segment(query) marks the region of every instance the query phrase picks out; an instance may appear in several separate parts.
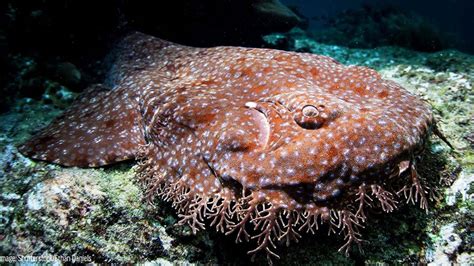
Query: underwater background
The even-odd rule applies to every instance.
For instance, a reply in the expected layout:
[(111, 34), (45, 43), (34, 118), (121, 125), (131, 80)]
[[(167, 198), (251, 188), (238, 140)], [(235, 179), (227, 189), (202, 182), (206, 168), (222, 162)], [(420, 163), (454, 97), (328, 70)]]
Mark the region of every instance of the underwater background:
[[(149, 204), (135, 178), (135, 163), (131, 162), (95, 169), (67, 168), (28, 159), (18, 152), (17, 147), (68, 107), (76, 97), (90, 85), (102, 81), (110, 63), (107, 56), (121, 37), (132, 31), (139, 31), (185, 45), (205, 47), (226, 45), (269, 48), (327, 55), (346, 65), (360, 65), (376, 69), (384, 78), (393, 80), (431, 104), (440, 129), (455, 149), (451, 149), (438, 138), (432, 137), (419, 164), (419, 174), (438, 181), (437, 196), (430, 203), (428, 212), (406, 204), (390, 214), (373, 212), (361, 232), (364, 240), (362, 253), (355, 246), (348, 257), (338, 251), (343, 237), (322, 230), (315, 235), (307, 234), (296, 244), (279, 248), (280, 259), (273, 262), (281, 265), (354, 264), (397, 264), (474, 265), (473, 248), (474, 113), (474, 1), (465, 0), (431, 1), (384, 1), (222, 0), (178, 0), (164, 3), (157, 1), (84, 1), (62, 0), (22, 1), (4, 0), (0, 7), (0, 262), (31, 255), (59, 261), (75, 259), (79, 261), (135, 263), (146, 262), (165, 264), (251, 264), (247, 244), (234, 244), (234, 238), (204, 229), (195, 235), (186, 226), (176, 226), (178, 217), (169, 204), (161, 202)], [(267, 264), (265, 257), (257, 257), (255, 264)]]

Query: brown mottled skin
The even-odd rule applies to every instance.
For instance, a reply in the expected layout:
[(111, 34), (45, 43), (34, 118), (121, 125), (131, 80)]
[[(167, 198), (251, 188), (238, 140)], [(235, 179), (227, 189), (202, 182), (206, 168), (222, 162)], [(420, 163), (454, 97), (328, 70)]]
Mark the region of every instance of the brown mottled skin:
[(93, 87), (62, 116), (20, 148), (21, 152), (30, 157), (68, 166), (94, 167), (139, 157), (141, 167), (138, 175), (145, 185), (150, 196), (158, 195), (171, 202), (180, 214), (181, 222), (189, 224), (193, 231), (204, 228), (206, 218), (220, 231), (228, 233), (236, 232), (238, 240), (250, 238), (245, 226), (255, 226), (257, 248), (249, 253), (264, 250), (270, 255), (278, 256), (271, 250), (276, 240), (288, 241), (300, 238), (299, 231), (313, 231), (319, 222), (326, 222), (345, 233), (347, 242), (341, 249), (347, 250), (351, 243), (359, 243), (358, 226), (366, 220), (364, 208), (379, 207), (388, 212), (396, 208), (397, 194), (405, 194), (409, 201), (419, 201), (426, 208), (426, 193), (415, 170), (415, 155), (420, 151), (433, 123), (433, 116), (427, 104), (392, 81), (382, 79), (377, 72), (365, 67), (345, 66), (326, 56), (273, 50), (234, 47), (194, 48), (178, 45), (135, 32), (121, 42), (115, 54), (115, 63), (110, 72), (106, 84)]

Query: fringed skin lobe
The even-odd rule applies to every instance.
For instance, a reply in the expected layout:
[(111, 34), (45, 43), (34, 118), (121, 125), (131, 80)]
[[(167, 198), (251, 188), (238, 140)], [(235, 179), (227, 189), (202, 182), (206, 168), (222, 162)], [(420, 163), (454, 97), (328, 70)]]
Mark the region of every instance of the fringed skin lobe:
[(252, 241), (256, 242), (256, 247), (247, 253), (253, 257), (260, 252), (265, 252), (270, 264), (272, 258), (280, 258), (275, 251), (279, 242), (288, 246), (291, 242), (297, 242), (302, 237), (300, 233), (315, 233), (323, 223), (328, 225), (328, 234), (334, 233), (343, 235), (345, 242), (338, 251), (348, 255), (351, 248), (355, 243), (361, 251), (363, 240), (359, 231), (367, 220), (366, 212), (367, 208), (378, 208), (387, 213), (394, 211), (400, 203), (396, 197), (403, 196), (407, 202), (419, 203), (421, 208), (427, 209), (427, 190), (416, 170), (414, 160), (409, 162), (408, 175), (400, 172), (395, 178), (407, 178), (410, 183), (397, 190), (377, 183), (369, 184), (362, 183), (354, 192), (351, 202), (344, 207), (330, 206), (318, 206), (312, 203), (306, 204), (304, 209), (287, 209), (273, 205), (264, 198), (260, 197), (258, 191), (235, 191), (231, 188), (225, 188), (221, 191), (212, 195), (200, 194), (193, 191), (183, 182), (169, 174), (168, 170), (155, 162), (153, 154), (155, 152), (152, 146), (146, 145), (141, 147), (141, 160), (137, 174), (140, 181), (146, 189), (146, 197), (151, 203), (157, 197), (170, 203), (177, 210), (180, 225), (188, 225), (194, 234), (198, 231), (205, 229), (207, 223), (218, 231), (227, 235), (233, 234), (236, 238), (236, 243), (244, 241)]

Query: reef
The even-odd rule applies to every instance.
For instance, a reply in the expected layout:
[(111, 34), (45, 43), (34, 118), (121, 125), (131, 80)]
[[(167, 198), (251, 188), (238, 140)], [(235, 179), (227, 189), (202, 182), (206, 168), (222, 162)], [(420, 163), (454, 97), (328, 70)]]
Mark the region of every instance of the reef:
[[(5, 233), (1, 237), (2, 255), (51, 254), (89, 255), (93, 261), (135, 262), (152, 261), (156, 262), (181, 261), (204, 263), (221, 263), (244, 258), (249, 247), (237, 245), (213, 232), (202, 231), (195, 237), (187, 227), (175, 227), (177, 218), (166, 203), (158, 202), (156, 207), (146, 203), (144, 194), (132, 177), (137, 168), (130, 169), (129, 163), (103, 169), (63, 169), (59, 167), (30, 161), (19, 154), (15, 147), (28, 138), (32, 131), (46, 124), (61, 111), (61, 106), (30, 99), (16, 102), (13, 112), (2, 115), (2, 135), (1, 141), (2, 155), (2, 211), (2, 225)], [(470, 233), (469, 229), (472, 218), (472, 199), (473, 153), (469, 138), (473, 131), (471, 120), (473, 96), (470, 92), (473, 80), (472, 57), (455, 51), (445, 51), (434, 54), (422, 54), (398, 48), (381, 48), (373, 50), (357, 50), (319, 44), (302, 34), (290, 37), (281, 35), (267, 37), (269, 41), (286, 38), (292, 49), (329, 55), (346, 64), (368, 65), (377, 69), (384, 78), (395, 80), (433, 105), (440, 129), (457, 150), (452, 151), (438, 139), (433, 139), (429, 144), (418, 167), (419, 175), (446, 181), (447, 189), (440, 188), (435, 201), (429, 203), (429, 213), (411, 208), (402, 207), (390, 215), (370, 212), (370, 226), (360, 229), (368, 243), (364, 243), (364, 253), (359, 252), (357, 248), (349, 250), (349, 257), (335, 252), (340, 246), (342, 237), (326, 236), (325, 232), (312, 236), (305, 236), (300, 243), (279, 251), (281, 259), (274, 263), (295, 264), (322, 262), (343, 263), (369, 263), (388, 262), (411, 263), (442, 262), (472, 263), (472, 252), (469, 242)], [(266, 263), (265, 259), (257, 258), (257, 263)], [(71, 235), (66, 232), (78, 232)]]

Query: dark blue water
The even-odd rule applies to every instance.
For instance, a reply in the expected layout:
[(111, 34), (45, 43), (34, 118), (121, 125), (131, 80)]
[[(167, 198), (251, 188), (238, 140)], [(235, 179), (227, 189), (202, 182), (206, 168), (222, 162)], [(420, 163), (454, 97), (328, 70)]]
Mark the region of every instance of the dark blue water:
[(418, 0), (414, 1), (410, 0), (386, 0), (382, 1), (374, 0), (324, 0), (320, 1), (300, 0), (282, 0), (281, 2), (290, 6), (295, 6), (305, 16), (309, 18), (310, 29), (321, 29), (325, 27), (321, 20), (315, 19), (319, 17), (333, 18), (338, 16), (344, 10), (357, 10), (367, 6), (377, 9), (384, 8), (388, 6), (399, 8), (404, 12), (414, 14), (421, 17), (437, 29), (448, 38), (447, 42), (454, 48), (470, 53), (474, 53), (474, 20), (473, 16), (474, 12), (474, 1), (470, 0)]

